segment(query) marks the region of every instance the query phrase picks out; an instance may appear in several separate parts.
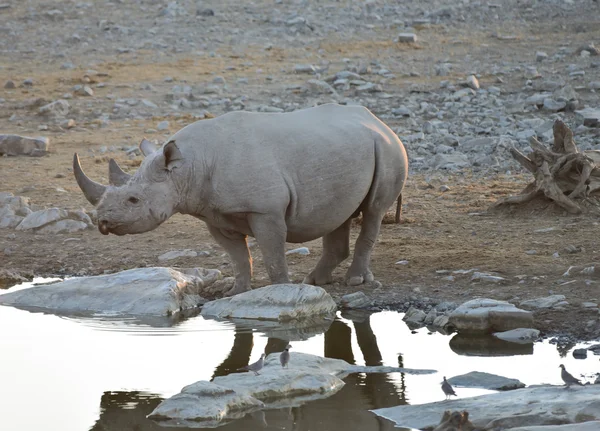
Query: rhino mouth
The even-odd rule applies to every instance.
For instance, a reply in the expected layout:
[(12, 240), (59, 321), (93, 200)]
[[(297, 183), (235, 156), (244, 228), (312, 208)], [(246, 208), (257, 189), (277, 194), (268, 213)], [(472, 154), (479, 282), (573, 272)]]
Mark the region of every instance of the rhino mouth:
[(111, 233), (118, 236), (122, 236), (127, 234), (129, 232), (125, 232), (121, 229), (119, 228), (123, 225), (110, 225), (108, 221), (104, 220), (103, 220), (98, 223), (98, 228), (101, 234), (105, 235), (109, 235)]

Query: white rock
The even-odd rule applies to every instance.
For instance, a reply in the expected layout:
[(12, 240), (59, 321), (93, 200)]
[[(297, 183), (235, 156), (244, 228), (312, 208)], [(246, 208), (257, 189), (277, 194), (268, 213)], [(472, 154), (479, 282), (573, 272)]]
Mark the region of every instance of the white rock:
[(517, 343), (521, 344), (532, 343), (539, 337), (540, 331), (536, 329), (528, 328), (518, 328), (513, 330), (493, 333), (495, 337), (503, 340)]
[(42, 156), (46, 154), (48, 150), (50, 142), (47, 137), (28, 137), (16, 135), (4, 135), (0, 134), (0, 155), (16, 156), (20, 155), (37, 156)]
[(68, 215), (67, 211), (62, 209), (56, 208), (43, 209), (45, 210), (36, 211), (30, 214), (17, 226), (16, 230), (27, 230), (39, 228), (50, 223), (54, 222), (67, 217)]
[(344, 295), (341, 299), (341, 303), (342, 307), (351, 309), (367, 307), (371, 305), (371, 301), (369, 297), (362, 291), (356, 292)]
[(206, 303), (202, 309), (202, 315), (223, 318), (235, 318), (260, 319), (284, 321), (307, 318), (322, 315), (331, 315), (337, 310), (336, 304), (329, 294), (321, 287), (303, 284), (278, 284), (263, 287), (239, 294), (232, 297), (224, 298)]
[(524, 388), (525, 384), (518, 380), (488, 373), (475, 371), (466, 374), (452, 377), (447, 380), (451, 385), (469, 388), (480, 388), (492, 390), (499, 390), (503, 391)]
[(600, 421), (592, 421), (586, 422), (573, 424), (557, 425), (535, 426), (528, 426), (513, 428), (510, 429), (510, 431), (596, 431), (600, 430)]
[(64, 219), (51, 223), (47, 224), (37, 230), (36, 229), (36, 233), (51, 234), (66, 233), (71, 233), (87, 229), (90, 226), (84, 222), (75, 220), (68, 219)]
[(398, 42), (409, 43), (413, 43), (417, 41), (417, 37), (416, 34), (412, 33), (400, 33), (398, 36), (397, 40)]
[(43, 106), (39, 108), (38, 112), (42, 115), (50, 117), (59, 118), (66, 116), (69, 113), (70, 107), (69, 103), (65, 99), (60, 99)]
[(240, 395), (232, 389), (220, 386), (214, 383), (206, 381), (199, 381), (183, 388), (181, 392), (167, 399), (157, 406), (148, 417), (153, 420), (163, 422), (167, 425), (171, 422), (175, 425), (197, 426), (201, 424), (205, 427), (216, 427), (222, 421), (242, 418), (248, 413), (264, 408), (264, 403), (249, 395)]
[(296, 64), (294, 67), (294, 72), (297, 73), (303, 73), (312, 74), (316, 73), (316, 67), (310, 64)]
[(22, 307), (34, 307), (58, 313), (80, 313), (84, 312), (103, 313), (120, 313), (128, 315), (144, 315), (165, 316), (177, 313), (181, 310), (194, 309), (202, 299), (201, 294), (206, 284), (215, 281), (215, 273), (220, 276), (220, 272), (216, 270), (197, 269), (200, 276), (188, 275), (171, 268), (153, 267), (133, 269), (113, 274), (74, 278), (58, 283), (25, 289), (0, 295), (0, 304)]
[[(519, 426), (548, 425), (559, 423), (574, 423), (583, 420), (591, 421), (600, 419), (600, 386), (591, 385), (584, 387), (571, 387), (568, 391), (561, 386), (543, 386), (460, 399), (451, 401), (452, 410), (460, 411), (465, 410), (469, 412), (469, 418), (475, 427), (484, 430), (503, 430), (515, 428)], [(372, 410), (376, 414), (391, 420), (401, 427), (410, 427), (420, 429), (437, 426), (443, 413), (448, 407), (448, 402), (443, 401), (418, 405), (403, 405), (395, 407)]]
[(586, 108), (582, 110), (575, 111), (576, 117), (580, 123), (587, 127), (600, 127), (600, 109)]
[(199, 255), (196, 251), (188, 249), (184, 249), (186, 250), (175, 250), (167, 252), (159, 256), (158, 255), (158, 260), (162, 262), (163, 261), (172, 260), (181, 257), (196, 257)]
[(492, 282), (497, 283), (505, 280), (503, 277), (491, 275), (491, 274), (479, 272), (474, 272), (471, 278), (471, 281), (477, 281)]
[(435, 169), (443, 169), (454, 170), (462, 168), (469, 167), (470, 163), (468, 158), (466, 155), (458, 153), (453, 153), (451, 154), (436, 154), (431, 163), (431, 166)]
[(564, 295), (551, 295), (551, 296), (522, 301), (519, 305), (522, 307), (525, 307), (535, 309), (551, 308), (555, 306), (560, 303), (564, 302), (566, 298)]
[(419, 324), (423, 323), (426, 317), (427, 316), (425, 312), (416, 308), (412, 307), (404, 314), (403, 321)]
[(161, 131), (168, 130), (169, 128), (169, 122), (167, 121), (160, 121), (157, 126), (157, 130)]
[(309, 249), (306, 247), (302, 247), (291, 250), (286, 251), (286, 255), (296, 254), (303, 255), (309, 255), (310, 253)]
[(455, 328), (459, 332), (490, 332), (494, 331), (499, 332), (518, 328), (529, 327), (533, 325), (533, 314), (528, 311), (522, 310), (507, 302), (488, 299), (475, 299), (462, 304), (452, 312), (449, 318), (449, 324)]
[(477, 79), (474, 75), (470, 75), (467, 79), (466, 81), (466, 85), (470, 88), (474, 90), (478, 90), (480, 87), (479, 81)]

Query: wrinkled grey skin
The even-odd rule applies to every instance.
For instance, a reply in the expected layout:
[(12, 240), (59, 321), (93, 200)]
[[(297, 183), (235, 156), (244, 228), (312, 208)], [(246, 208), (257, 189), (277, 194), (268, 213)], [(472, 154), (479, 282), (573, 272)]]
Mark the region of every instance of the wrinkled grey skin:
[(232, 112), (213, 119), (198, 121), (180, 130), (155, 152), (145, 139), (140, 146), (146, 158), (134, 176), (124, 173), (113, 160), (109, 165), (110, 186), (103, 186), (87, 178), (81, 169), (77, 155), (74, 159), (74, 171), (79, 185), (90, 202), (96, 205), (100, 232), (120, 235), (141, 233), (154, 229), (175, 213), (189, 214), (205, 222), (214, 239), (227, 251), (234, 265), (235, 285), (227, 294), (231, 295), (250, 290), (252, 263), (246, 240), (248, 235), (255, 237), (262, 252), (267, 271), (273, 284), (289, 282), (285, 253), (285, 242), (299, 243), (323, 237), (323, 253), (315, 268), (303, 279), (306, 284), (322, 285), (332, 282), (332, 272), (350, 253), (349, 240), (351, 220), (362, 212), (363, 220), (352, 263), (346, 274), (347, 284), (356, 285), (374, 280), (369, 267), (371, 254), (385, 213), (401, 194), (407, 176), (408, 164), (405, 149), (394, 132), (364, 107), (328, 104), (287, 113)]

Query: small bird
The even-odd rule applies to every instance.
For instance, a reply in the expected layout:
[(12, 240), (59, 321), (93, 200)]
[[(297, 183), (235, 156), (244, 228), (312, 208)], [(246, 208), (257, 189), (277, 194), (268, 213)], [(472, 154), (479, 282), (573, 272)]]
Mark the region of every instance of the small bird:
[(244, 367), (238, 369), (238, 371), (243, 371), (241, 370), (249, 371), (253, 371), (256, 375), (260, 375), (258, 371), (259, 371), (263, 368), (264, 364), (264, 362), (265, 354), (263, 353), (258, 361), (255, 362)]
[(447, 399), (452, 395), (457, 396), (453, 388), (450, 383), (448, 383), (445, 376), (443, 378), (443, 382), (441, 386), (442, 390), (446, 396), (446, 400)]
[(291, 344), (288, 344), (285, 349), (281, 352), (280, 357), (280, 362), (283, 368), (289, 367), (288, 366), (288, 365), (290, 357), (289, 349), (292, 347)]
[(566, 384), (566, 388), (569, 388), (572, 384), (583, 386), (579, 379), (576, 378), (568, 372), (566, 371), (565, 366), (562, 364), (558, 366), (561, 368), (561, 377), (565, 384)]

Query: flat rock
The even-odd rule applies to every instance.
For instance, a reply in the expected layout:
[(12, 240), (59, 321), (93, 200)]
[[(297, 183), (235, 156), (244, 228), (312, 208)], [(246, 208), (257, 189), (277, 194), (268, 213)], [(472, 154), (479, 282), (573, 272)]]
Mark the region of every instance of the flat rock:
[(49, 147), (49, 139), (45, 137), (28, 137), (16, 135), (0, 135), (0, 155), (17, 156), (21, 155), (32, 156), (42, 156), (46, 154)]
[(466, 374), (452, 377), (448, 379), (449, 383), (453, 385), (469, 388), (480, 388), (492, 390), (498, 390), (503, 391), (524, 388), (525, 384), (518, 380), (483, 372), (474, 371)]
[(158, 261), (164, 261), (176, 259), (182, 257), (196, 257), (199, 255), (196, 251), (188, 249), (184, 249), (186, 250), (175, 250), (167, 252), (159, 256), (158, 257)]
[(42, 210), (33, 212), (25, 217), (23, 221), (17, 226), (16, 230), (30, 230), (39, 228), (53, 222), (66, 218), (68, 214), (66, 210), (57, 208), (50, 208)]
[(588, 422), (585, 422), (573, 424), (557, 425), (535, 426), (528, 426), (513, 428), (511, 428), (511, 431), (596, 431), (600, 430), (600, 421), (592, 421)]
[(354, 309), (367, 307), (371, 305), (371, 300), (364, 292), (360, 291), (344, 295), (341, 299), (341, 304), (343, 308)]
[(493, 334), (496, 338), (507, 341), (511, 342), (524, 344), (527, 343), (532, 343), (540, 336), (540, 331), (536, 329), (528, 328), (518, 328), (509, 331), (497, 332)]
[(468, 167), (471, 165), (469, 160), (467, 156), (463, 154), (459, 153), (452, 153), (450, 154), (436, 154), (431, 162), (431, 166), (435, 169), (440, 169), (455, 170)]
[(533, 309), (538, 309), (551, 308), (560, 303), (564, 302), (566, 298), (564, 295), (550, 295), (552, 296), (538, 298), (529, 300), (523, 301), (519, 304), (521, 307), (525, 307)]
[(505, 430), (523, 426), (553, 425), (557, 423), (568, 424), (579, 422), (600, 420), (600, 386), (588, 385), (584, 387), (571, 387), (568, 391), (561, 386), (541, 386), (454, 400), (417, 405), (403, 405), (395, 407), (372, 410), (375, 414), (393, 421), (399, 426), (416, 428), (435, 427), (439, 422), (444, 411), (449, 408), (460, 411), (465, 410), (469, 412), (469, 418), (475, 427), (484, 430)]
[(581, 123), (585, 126), (590, 127), (600, 127), (600, 109), (596, 108), (597, 109), (591, 108), (587, 108), (575, 111), (576, 117), (579, 121)]
[(248, 413), (261, 409), (265, 406), (260, 400), (248, 395), (240, 395), (233, 390), (207, 381), (200, 381), (185, 387), (177, 394), (162, 402), (148, 417), (156, 421), (165, 422), (165, 426), (171, 421), (180, 426), (194, 426), (215, 427), (224, 421), (242, 418)]
[(209, 302), (204, 305), (201, 312), (203, 316), (211, 316), (221, 318), (236, 318), (259, 319), (282, 321), (307, 318), (322, 315), (332, 315), (337, 309), (335, 302), (327, 292), (320, 287), (304, 284), (277, 284), (263, 287), (239, 294), (232, 297), (224, 298)]
[(202, 301), (201, 294), (206, 285), (215, 281), (220, 274), (219, 270), (209, 270), (198, 268), (195, 275), (186, 274), (171, 268), (152, 267), (133, 269), (106, 275), (73, 278), (57, 283), (29, 288), (0, 295), (0, 304), (24, 308), (37, 308), (45, 311), (68, 314), (73, 313), (99, 313), (133, 315), (169, 316), (183, 310), (193, 309)]
[(451, 313), (449, 319), (449, 324), (459, 332), (500, 332), (520, 328), (533, 326), (533, 314), (528, 311), (520, 309), (509, 303), (501, 300), (483, 299), (475, 299), (462, 304)]
[(271, 354), (266, 358), (264, 367), (258, 376), (251, 372), (235, 373), (224, 376), (215, 377), (212, 382), (200, 381), (184, 387), (180, 393), (161, 402), (148, 417), (155, 420), (165, 421), (165, 425), (195, 422), (198, 425), (207, 426), (204, 422), (216, 424), (224, 420), (242, 417), (244, 413), (263, 408), (278, 408), (299, 406), (305, 402), (330, 397), (345, 385), (339, 376), (344, 374), (351, 365), (344, 361), (295, 352), (291, 352), (289, 368), (283, 369), (279, 362), (278, 353)]

